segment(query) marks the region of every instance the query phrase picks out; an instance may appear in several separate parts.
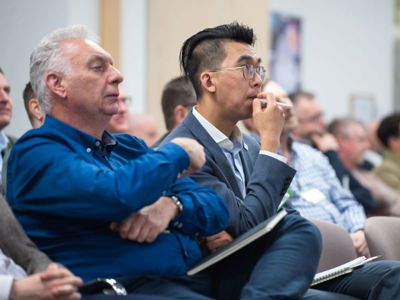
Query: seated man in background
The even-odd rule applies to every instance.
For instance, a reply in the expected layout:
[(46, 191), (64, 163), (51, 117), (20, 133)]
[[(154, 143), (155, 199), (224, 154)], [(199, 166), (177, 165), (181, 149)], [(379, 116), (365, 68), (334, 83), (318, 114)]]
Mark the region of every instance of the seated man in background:
[(13, 102), (10, 94), (11, 90), (11, 86), (8, 82), (2, 69), (0, 67), (0, 153), (1, 151), (0, 160), (0, 177), (1, 187), (0, 189), (4, 195), (6, 189), (6, 185), (7, 163), (10, 151), (16, 140), (16, 138), (5, 134), (4, 130), (11, 122), (13, 106)]
[(34, 93), (30, 82), (28, 82), (25, 87), (23, 93), (24, 106), (28, 116), (30, 122), (33, 128), (37, 128), (39, 127), (43, 124), (45, 115), (43, 111), (40, 106), (39, 101), (36, 97)]
[(131, 98), (127, 96), (121, 86), (119, 88), (119, 93), (118, 98), (119, 104), (118, 113), (117, 113), (112, 116), (110, 121), (107, 127), (107, 131), (111, 133), (128, 133), (129, 129), (129, 106), (131, 99)]
[(142, 139), (148, 147), (152, 147), (156, 143), (159, 136), (158, 131), (158, 125), (156, 119), (151, 115), (147, 113), (129, 113), (128, 116), (128, 129), (127, 133), (128, 133)]
[(194, 91), (193, 87), (190, 81), (185, 76), (181, 76), (171, 79), (165, 86), (162, 93), (161, 101), (161, 105), (163, 113), (165, 125), (167, 131), (157, 142), (155, 146), (159, 145), (167, 135), (183, 121), (196, 103), (196, 95)]
[(343, 187), (351, 192), (359, 203), (364, 207), (366, 213), (374, 213), (378, 206), (375, 202), (370, 192), (358, 182), (356, 178), (347, 169), (340, 160), (337, 151), (338, 147), (337, 142), (333, 135), (327, 132), (327, 127), (322, 110), (314, 94), (304, 91), (300, 91), (289, 96), (292, 102), (298, 119), (298, 126), (292, 130), (292, 134), (293, 138), (303, 143), (310, 144), (322, 152), (328, 159)]
[(375, 201), (379, 206), (378, 213), (391, 215), (400, 216), (400, 192), (397, 191), (389, 186), (372, 172), (362, 168), (364, 161), (363, 159), (365, 152), (369, 150), (370, 146), (366, 129), (362, 123), (352, 118), (340, 118), (332, 121), (328, 127), (328, 131), (334, 135), (338, 144), (338, 153), (341, 160), (345, 166), (360, 183), (371, 192)]
[(378, 167), (375, 171), (376, 175), (382, 179), (386, 183), (393, 188), (400, 192), (400, 113), (395, 113), (385, 117), (380, 123), (378, 127), (377, 134), (380, 141), (384, 148), (383, 160), (382, 165)]
[[(49, 300), (56, 299), (71, 300), (80, 299), (77, 289), (82, 283), (81, 279), (74, 276), (67, 270), (55, 264), (51, 264), (50, 260), (45, 254), (38, 250), (31, 240), (27, 236), (12, 212), (4, 198), (0, 194), (0, 299), (5, 300), (25, 300)], [(32, 275), (27, 277), (28, 274)]]

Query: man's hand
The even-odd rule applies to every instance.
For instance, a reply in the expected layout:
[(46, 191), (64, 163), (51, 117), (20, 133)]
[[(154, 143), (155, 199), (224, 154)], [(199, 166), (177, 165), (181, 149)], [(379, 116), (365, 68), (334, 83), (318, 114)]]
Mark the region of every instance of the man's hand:
[(190, 163), (189, 168), (185, 171), (184, 175), (190, 174), (191, 173), (201, 168), (204, 164), (206, 159), (205, 160), (205, 155), (203, 146), (193, 139), (187, 138), (175, 138), (170, 141), (180, 146), (181, 146), (188, 155), (190, 159)]
[(206, 244), (209, 250), (213, 252), (214, 251), (223, 246), (227, 244), (233, 240), (232, 236), (225, 231), (223, 231), (219, 233), (212, 236), (207, 237), (206, 240)]
[(350, 234), (351, 238), (353, 242), (354, 247), (358, 255), (363, 255), (367, 257), (371, 256), (370, 255), (368, 247), (366, 240), (364, 231), (362, 230), (360, 230)]
[(322, 135), (320, 134), (315, 134), (311, 135), (311, 139), (312, 141), (319, 150), (324, 153), (331, 150), (336, 151), (338, 150), (338, 144), (336, 139), (332, 134), (328, 133), (323, 133)]
[(11, 291), (11, 299), (22, 300), (77, 300), (81, 299), (81, 295), (77, 292), (77, 288), (83, 284), (82, 280), (74, 275), (66, 269), (56, 264), (51, 264), (45, 271), (28, 277), (23, 279), (14, 281)]
[(178, 208), (173, 202), (171, 198), (163, 196), (159, 198), (156, 202), (151, 205), (144, 207), (139, 211), (133, 214), (128, 218), (119, 224), (114, 222), (111, 224), (110, 229), (115, 231), (119, 231), (120, 235), (123, 239), (127, 239), (141, 243), (146, 242), (153, 242), (168, 226), (171, 220), (175, 218), (178, 212)]
[[(257, 95), (257, 98), (253, 102), (253, 116), (254, 124), (258, 131), (260, 136), (261, 150), (265, 150), (276, 153), (278, 150), (280, 142), (280, 138), (283, 128), (285, 121), (285, 109), (277, 105), (275, 97), (271, 94), (261, 93)], [(265, 103), (265, 98), (267, 103), (266, 107), (263, 103)]]

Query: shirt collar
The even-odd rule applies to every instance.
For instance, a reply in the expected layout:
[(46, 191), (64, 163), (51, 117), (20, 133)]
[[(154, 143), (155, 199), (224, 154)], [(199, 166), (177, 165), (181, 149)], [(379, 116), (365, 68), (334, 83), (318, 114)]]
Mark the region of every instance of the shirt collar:
[(78, 129), (73, 127), (66, 123), (50, 115), (46, 115), (45, 124), (43, 125), (56, 131), (58, 135), (61, 132), (69, 136), (76, 141), (81, 144), (88, 149), (98, 149), (104, 153), (109, 154), (112, 150), (118, 144), (116, 139), (112, 135), (105, 130), (103, 134), (101, 140), (98, 139), (93, 136), (86, 133)]
[(9, 142), (9, 140), (5, 133), (3, 132), (5, 131), (0, 131), (0, 151), (3, 151), (7, 146)]
[(243, 137), (239, 129), (236, 125), (230, 138), (223, 133), (211, 123), (198, 112), (196, 107), (193, 107), (192, 112), (194, 116), (199, 122), (215, 142), (222, 148), (227, 151), (236, 153), (240, 151), (243, 147)]

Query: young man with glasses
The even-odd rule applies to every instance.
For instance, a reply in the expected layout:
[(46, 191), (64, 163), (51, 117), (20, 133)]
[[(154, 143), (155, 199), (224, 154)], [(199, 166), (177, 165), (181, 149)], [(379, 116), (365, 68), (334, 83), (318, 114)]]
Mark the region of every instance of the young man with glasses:
[[(202, 144), (205, 149), (207, 160), (205, 166), (199, 171), (192, 174), (195, 180), (210, 187), (219, 193), (226, 201), (230, 214), (230, 224), (225, 232), (206, 238), (207, 245), (210, 250), (215, 250), (274, 214), (296, 171), (287, 165), (284, 158), (276, 154), (279, 147), (279, 138), (285, 121), (284, 112), (273, 97), (260, 92), (265, 75), (265, 70), (253, 46), (255, 38), (252, 29), (235, 23), (203, 30), (186, 40), (181, 51), (181, 66), (193, 84), (197, 97), (197, 104), (182, 123), (165, 140), (170, 140), (178, 135), (194, 138)], [(231, 257), (220, 263), (214, 270), (217, 284), (217, 299), (302, 299), (315, 273), (321, 250), (321, 242), (319, 234), (315, 227), (292, 210), (272, 234), (243, 249)], [(261, 152), (259, 145), (251, 138), (240, 133), (237, 122), (252, 116), (260, 132)], [(314, 291), (316, 299), (329, 299), (329, 293)], [(313, 292), (309, 292), (307, 299), (311, 299)], [(262, 101), (268, 101), (267, 106), (263, 105)], [(307, 253), (306, 260), (303, 253)]]

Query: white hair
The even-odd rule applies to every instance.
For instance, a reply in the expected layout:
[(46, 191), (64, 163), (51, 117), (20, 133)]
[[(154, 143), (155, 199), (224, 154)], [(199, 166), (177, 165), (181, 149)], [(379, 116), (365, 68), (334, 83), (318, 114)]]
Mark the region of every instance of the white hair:
[(64, 74), (68, 74), (70, 71), (70, 66), (63, 56), (63, 48), (62, 44), (65, 40), (74, 38), (79, 39), (84, 39), (98, 40), (92, 36), (84, 25), (74, 25), (72, 26), (58, 29), (45, 36), (31, 54), (30, 59), (30, 79), (33, 90), (38, 99), (41, 106), (45, 113), (49, 112), (52, 106), (50, 94), (44, 78), (49, 71), (54, 71)]

